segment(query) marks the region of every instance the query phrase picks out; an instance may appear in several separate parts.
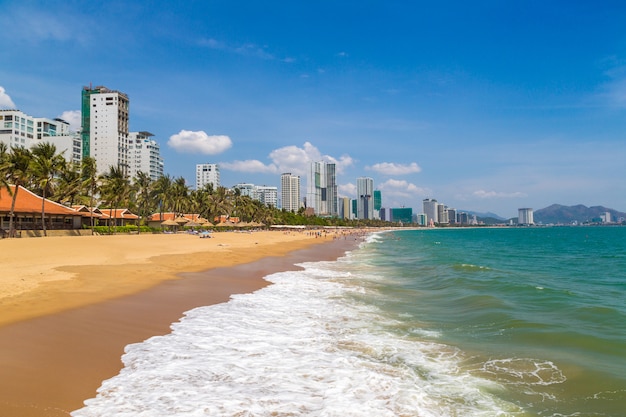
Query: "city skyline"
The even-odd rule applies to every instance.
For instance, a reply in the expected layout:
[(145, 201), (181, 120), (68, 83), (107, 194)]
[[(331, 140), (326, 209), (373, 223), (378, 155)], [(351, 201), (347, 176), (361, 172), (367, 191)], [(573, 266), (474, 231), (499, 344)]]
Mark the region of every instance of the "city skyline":
[(240, 183), (279, 185), (280, 175), (286, 171), (305, 178), (309, 162), (324, 161), (336, 164), (338, 196), (356, 197), (356, 178), (370, 176), (383, 194), (383, 207), (411, 207), (418, 212), (424, 198), (434, 198), (460, 210), (495, 213), (505, 218), (516, 217), (519, 207), (546, 207), (553, 203), (597, 205), (626, 210), (626, 186), (623, 180), (626, 126), (626, 30), (622, 28), (626, 10), (620, 3), (587, 4), (558, 1), (547, 4), (450, 3), (445, 5), (371, 2), (359, 5), (318, 2), (314, 5), (246, 2), (237, 4), (187, 3), (170, 10), (169, 3), (132, 2), (21, 2), (10, 0), (1, 3), (0, 24), (7, 30), (0, 51), (0, 108), (16, 108), (34, 117), (63, 118), (75, 126), (80, 123), (80, 91), (86, 84), (101, 85), (129, 94), (131, 131), (151, 131), (165, 161), (165, 172), (194, 184), (195, 164), (218, 163), (224, 186)]

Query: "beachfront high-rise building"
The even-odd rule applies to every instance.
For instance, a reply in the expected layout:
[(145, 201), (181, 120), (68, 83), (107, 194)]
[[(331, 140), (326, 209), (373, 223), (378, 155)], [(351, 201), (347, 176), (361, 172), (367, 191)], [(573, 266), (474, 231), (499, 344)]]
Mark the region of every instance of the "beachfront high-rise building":
[(300, 207), (300, 177), (289, 173), (283, 173), (281, 176), (281, 199), (282, 209), (293, 212), (297, 212)]
[(309, 165), (309, 170), (307, 178), (307, 200), (306, 198), (307, 207), (313, 208), (316, 215), (325, 216), (338, 216), (336, 173), (336, 164), (320, 161), (322, 162), (311, 162)]
[(26, 114), (19, 110), (0, 110), (0, 142), (6, 144), (8, 149), (21, 146), (30, 149), (40, 143), (47, 142), (55, 145), (57, 152), (62, 154), (67, 162), (80, 163), (82, 156), (80, 138), (76, 132), (71, 132), (69, 123), (59, 118), (53, 119), (33, 117)]
[(437, 200), (428, 198), (423, 200), (423, 213), (426, 214), (428, 224), (433, 223), (433, 224), (438, 223), (438, 204)]
[(357, 219), (374, 219), (374, 200), (373, 202), (374, 184), (373, 179), (368, 177), (359, 177), (356, 184), (357, 190)]
[(129, 132), (129, 146), (130, 178), (137, 178), (139, 172), (143, 172), (149, 176), (152, 181), (155, 181), (164, 174), (164, 166), (163, 159), (160, 154), (160, 148), (158, 144), (155, 140), (150, 139), (153, 135), (152, 133), (143, 131), (144, 132)]
[(220, 186), (220, 179), (219, 166), (216, 164), (205, 164), (196, 164), (196, 190), (199, 190), (212, 183), (213, 189), (215, 189)]
[(534, 224), (533, 213), (533, 209), (531, 208), (519, 208), (518, 211), (518, 225), (532, 225)]
[(373, 195), (373, 202), (374, 206), (373, 218), (376, 219), (380, 219), (381, 217), (380, 212), (382, 208), (382, 194), (380, 190), (374, 190)]
[(127, 95), (121, 92), (109, 89), (103, 86), (93, 87), (84, 87), (82, 91), (82, 101), (81, 112), (82, 128), (81, 132), (83, 157), (90, 156), (95, 159), (98, 173), (100, 174), (108, 172), (111, 166), (119, 168), (125, 176), (130, 176), (129, 137), (129, 99)]
[(253, 184), (247, 183), (239, 183), (232, 187), (234, 191), (236, 188), (242, 196), (247, 196), (254, 200), (260, 201), (262, 203), (267, 206), (277, 207), (278, 199), (278, 191), (277, 187), (271, 186), (257, 186)]
[(437, 213), (438, 223), (441, 224), (449, 224), (449, 218), (448, 207), (444, 204), (441, 204), (441, 203), (437, 205)]
[(346, 219), (351, 219), (352, 217), (351, 212), (352, 214), (352, 200), (348, 197), (340, 197), (338, 200), (338, 214), (341, 218)]

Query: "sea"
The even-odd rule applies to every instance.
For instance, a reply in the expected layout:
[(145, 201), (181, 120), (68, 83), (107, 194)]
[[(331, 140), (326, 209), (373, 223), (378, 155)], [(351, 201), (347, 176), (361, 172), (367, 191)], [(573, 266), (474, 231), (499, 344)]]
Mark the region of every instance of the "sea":
[(171, 332), (126, 347), (120, 374), (102, 383), (96, 397), (85, 401), (85, 407), (70, 414), (75, 417), (114, 416), (343, 416), (390, 416), (546, 416), (557, 417), (626, 416), (626, 227), (580, 227), (444, 228), (390, 231), (372, 234), (358, 247), (335, 261), (302, 263), (301, 269), (273, 274), (265, 278), (273, 284), (251, 294), (234, 295), (230, 302), (193, 309), (171, 327)]

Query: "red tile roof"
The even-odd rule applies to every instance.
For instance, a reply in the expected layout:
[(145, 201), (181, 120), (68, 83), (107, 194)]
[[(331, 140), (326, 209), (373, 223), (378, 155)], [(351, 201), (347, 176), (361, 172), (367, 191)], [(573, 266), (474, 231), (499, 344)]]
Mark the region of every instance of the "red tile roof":
[[(14, 210), (16, 214), (22, 213), (29, 214), (40, 214), (42, 206), (42, 198), (22, 187), (20, 187), (17, 193), (17, 198)], [(45, 215), (52, 215), (82, 216), (81, 214), (74, 210), (58, 203), (45, 199), (44, 205)], [(13, 196), (7, 191), (6, 187), (0, 187), (0, 213), (10, 213)], [(14, 194), (15, 186), (9, 186)]]

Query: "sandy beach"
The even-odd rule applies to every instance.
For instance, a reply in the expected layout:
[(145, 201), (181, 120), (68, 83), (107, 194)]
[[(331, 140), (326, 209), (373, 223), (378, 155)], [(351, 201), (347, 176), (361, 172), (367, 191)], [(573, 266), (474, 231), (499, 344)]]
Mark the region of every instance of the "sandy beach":
[(81, 407), (84, 400), (94, 396), (101, 382), (119, 372), (124, 346), (169, 331), (169, 325), (179, 319), (183, 312), (198, 306), (224, 302), (233, 294), (253, 291), (267, 285), (262, 277), (272, 272), (295, 268), (294, 263), (309, 260), (334, 259), (355, 245), (355, 239), (335, 236), (317, 237), (305, 232), (262, 231), (249, 233), (221, 232), (206, 240), (191, 234), (58, 237), (0, 240), (0, 263), (2, 267), (0, 288), (0, 416), (68, 416), (70, 411)]

